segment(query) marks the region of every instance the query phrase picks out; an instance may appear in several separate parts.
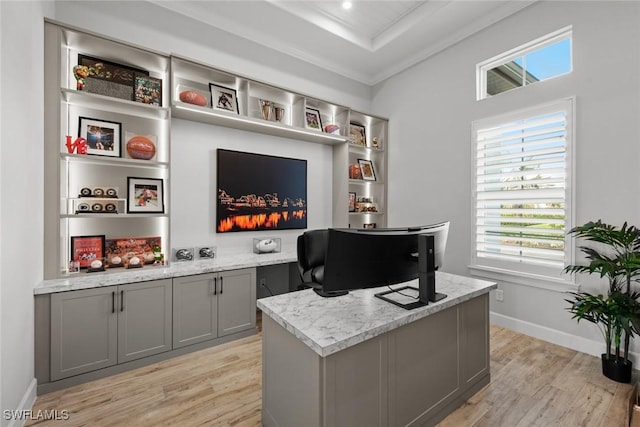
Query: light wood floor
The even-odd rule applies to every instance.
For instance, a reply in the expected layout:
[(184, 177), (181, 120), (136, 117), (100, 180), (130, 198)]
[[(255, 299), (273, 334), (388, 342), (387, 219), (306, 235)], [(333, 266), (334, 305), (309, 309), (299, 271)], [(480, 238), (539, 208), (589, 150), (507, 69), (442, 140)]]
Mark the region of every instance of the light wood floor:
[[(29, 421), (26, 425), (55, 426), (260, 426), (261, 406), (261, 336), (258, 335), (172, 359), (128, 372), (39, 396), (33, 410), (67, 410), (71, 414), (68, 421)], [(610, 427), (625, 425), (628, 396), (632, 387), (610, 381), (601, 375), (599, 359), (519, 334), (496, 326), (491, 326), (491, 383), (441, 423), (441, 427), (484, 426), (522, 427), (527, 426), (595, 426)]]

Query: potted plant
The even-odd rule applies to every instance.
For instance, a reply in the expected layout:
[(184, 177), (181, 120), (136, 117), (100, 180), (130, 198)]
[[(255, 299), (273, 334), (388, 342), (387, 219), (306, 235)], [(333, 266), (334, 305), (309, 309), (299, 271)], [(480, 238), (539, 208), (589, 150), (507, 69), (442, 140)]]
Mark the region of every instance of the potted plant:
[[(568, 309), (578, 321), (586, 320), (595, 324), (600, 328), (605, 341), (606, 353), (602, 353), (602, 370), (604, 375), (613, 380), (627, 383), (631, 381), (632, 364), (628, 357), (630, 340), (634, 334), (640, 332), (640, 304), (638, 300), (640, 293), (633, 290), (631, 284), (636, 281), (640, 275), (640, 230), (633, 226), (628, 226), (626, 222), (619, 228), (604, 223), (600, 220), (573, 228), (568, 233), (595, 243), (594, 247), (580, 245), (579, 249), (585, 254), (588, 264), (584, 265), (570, 265), (565, 268), (565, 272), (573, 274), (577, 273), (596, 274), (608, 279), (608, 289), (606, 295), (599, 294), (595, 295), (588, 292), (571, 292), (574, 298), (565, 300), (572, 305)], [(623, 335), (625, 344), (621, 349)]]

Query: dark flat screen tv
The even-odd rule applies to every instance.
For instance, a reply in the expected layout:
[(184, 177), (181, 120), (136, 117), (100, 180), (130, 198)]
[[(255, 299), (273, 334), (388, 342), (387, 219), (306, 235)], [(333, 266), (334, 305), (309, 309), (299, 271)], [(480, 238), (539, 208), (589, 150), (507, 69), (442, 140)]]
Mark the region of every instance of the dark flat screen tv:
[(220, 233), (244, 231), (278, 230), (289, 229), (307, 229), (307, 161), (305, 160), (218, 149), (217, 154), (217, 173), (216, 232)]

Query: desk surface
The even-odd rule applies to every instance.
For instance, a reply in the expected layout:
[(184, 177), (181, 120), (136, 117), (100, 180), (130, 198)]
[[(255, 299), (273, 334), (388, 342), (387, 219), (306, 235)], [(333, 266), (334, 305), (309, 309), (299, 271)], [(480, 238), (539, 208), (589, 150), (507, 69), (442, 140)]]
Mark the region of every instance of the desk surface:
[(282, 252), (265, 254), (243, 253), (232, 253), (220, 254), (215, 260), (183, 262), (175, 262), (166, 267), (147, 266), (137, 269), (126, 270), (121, 268), (116, 271), (93, 273), (80, 272), (61, 279), (46, 280), (37, 285), (34, 290), (34, 295), (93, 288), (185, 276), (247, 268), (295, 262), (297, 259), (295, 250), (283, 251)]
[[(327, 356), (394, 329), (479, 296), (497, 288), (496, 283), (441, 272), (437, 272), (436, 281), (437, 291), (448, 295), (446, 299), (412, 310), (406, 310), (375, 297), (374, 294), (388, 289), (387, 287), (350, 291), (348, 295), (331, 298), (320, 297), (311, 289), (257, 300), (258, 308), (322, 357)], [(396, 288), (407, 285), (418, 287), (418, 280), (392, 286)]]

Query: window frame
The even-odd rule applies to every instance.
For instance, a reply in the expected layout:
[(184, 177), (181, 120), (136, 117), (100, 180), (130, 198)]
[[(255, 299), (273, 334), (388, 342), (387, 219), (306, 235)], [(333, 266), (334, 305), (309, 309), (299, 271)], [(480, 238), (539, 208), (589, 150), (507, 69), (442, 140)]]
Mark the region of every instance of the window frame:
[(565, 39), (569, 39), (569, 58), (570, 68), (567, 72), (550, 77), (539, 81), (546, 81), (552, 79), (571, 73), (573, 70), (573, 39), (572, 26), (570, 25), (529, 42), (479, 63), (476, 66), (477, 91), (476, 95), (478, 101), (491, 98), (500, 94), (509, 92), (515, 89), (530, 86), (530, 84), (516, 87), (512, 89), (493, 95), (487, 94), (487, 88), (488, 80), (487, 75), (489, 71), (501, 65), (503, 65), (519, 57), (524, 56), (547, 47)]
[(470, 212), (470, 263), (468, 267), (473, 275), (496, 280), (503, 280), (515, 283), (560, 291), (565, 291), (577, 288), (574, 276), (559, 271), (555, 274), (517, 261), (494, 260), (477, 256), (477, 175), (478, 171), (477, 158), (478, 147), (477, 138), (478, 130), (497, 126), (561, 110), (566, 111), (565, 162), (566, 171), (565, 176), (565, 208), (564, 265), (575, 264), (575, 241), (566, 233), (575, 225), (575, 208), (574, 204), (575, 196), (575, 121), (576, 113), (575, 96), (561, 99), (490, 117), (478, 119), (473, 122), (471, 128), (471, 198), (472, 208)]

